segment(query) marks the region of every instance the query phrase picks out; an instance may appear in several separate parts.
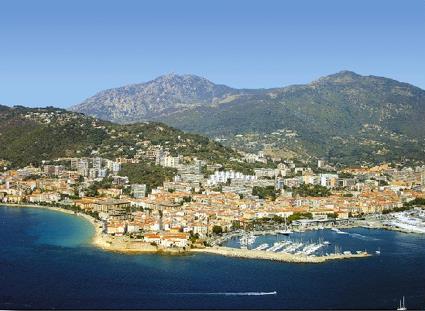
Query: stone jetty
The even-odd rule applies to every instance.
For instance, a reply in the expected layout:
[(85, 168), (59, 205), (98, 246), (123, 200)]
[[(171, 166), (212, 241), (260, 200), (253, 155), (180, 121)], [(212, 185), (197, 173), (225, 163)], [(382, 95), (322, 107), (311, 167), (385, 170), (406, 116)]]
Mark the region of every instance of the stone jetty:
[(238, 249), (234, 248), (226, 247), (208, 247), (203, 249), (191, 249), (192, 252), (201, 253), (209, 253), (226, 256), (233, 257), (254, 259), (258, 259), (278, 261), (297, 263), (322, 263), (331, 260), (337, 260), (355, 258), (363, 258), (371, 255), (366, 252), (346, 254), (330, 254), (326, 256), (310, 256), (299, 254), (293, 254), (278, 252), (269, 252), (257, 250)]

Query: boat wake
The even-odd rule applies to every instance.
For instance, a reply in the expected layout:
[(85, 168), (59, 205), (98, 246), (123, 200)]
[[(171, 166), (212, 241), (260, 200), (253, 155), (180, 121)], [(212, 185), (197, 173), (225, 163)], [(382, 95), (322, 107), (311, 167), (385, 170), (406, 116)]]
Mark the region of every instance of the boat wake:
[(370, 241), (375, 241), (379, 240), (379, 239), (367, 236), (362, 235), (357, 233), (349, 233), (350, 236), (356, 238), (363, 240)]
[(178, 295), (209, 295), (228, 296), (260, 296), (273, 295), (277, 295), (277, 291), (274, 291), (270, 292), (196, 292), (176, 293), (171, 293), (169, 294)]

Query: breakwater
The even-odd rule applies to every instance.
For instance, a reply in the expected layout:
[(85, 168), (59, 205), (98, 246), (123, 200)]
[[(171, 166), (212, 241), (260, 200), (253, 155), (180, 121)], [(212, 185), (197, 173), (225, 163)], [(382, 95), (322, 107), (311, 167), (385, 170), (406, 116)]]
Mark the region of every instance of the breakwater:
[(331, 260), (337, 260), (355, 258), (364, 258), (371, 255), (366, 252), (346, 254), (332, 254), (321, 256), (310, 256), (299, 254), (280, 253), (268, 252), (260, 250), (255, 250), (239, 249), (228, 247), (208, 247), (203, 249), (193, 249), (190, 251), (197, 253), (209, 253), (231, 257), (268, 260), (277, 261), (297, 263), (322, 263)]

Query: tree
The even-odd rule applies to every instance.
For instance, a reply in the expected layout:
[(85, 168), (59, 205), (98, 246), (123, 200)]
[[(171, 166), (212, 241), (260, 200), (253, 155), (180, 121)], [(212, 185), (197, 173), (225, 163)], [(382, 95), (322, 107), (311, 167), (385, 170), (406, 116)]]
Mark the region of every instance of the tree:
[(232, 223), (232, 228), (236, 230), (241, 228), (241, 225), (239, 220), (233, 220)]
[(260, 199), (270, 199), (273, 201), (275, 200), (277, 196), (277, 192), (274, 186), (268, 186), (264, 187), (254, 186), (252, 192), (253, 195), (257, 195)]
[(336, 219), (338, 215), (338, 214), (334, 212), (335, 213), (329, 213), (328, 212), (327, 217), (330, 218)]
[(354, 175), (350, 173), (346, 172), (341, 172), (338, 174), (339, 178), (354, 178)]
[(183, 199), (184, 202), (191, 202), (192, 201), (192, 197), (190, 196), (184, 196)]
[(192, 230), (190, 232), (190, 236), (189, 238), (192, 243), (195, 243), (200, 237), (199, 238), (199, 233), (194, 234)]
[(293, 191), (294, 195), (298, 195), (302, 197), (306, 197), (310, 196), (317, 197), (325, 197), (330, 196), (331, 193), (329, 189), (323, 186), (319, 185), (318, 185), (303, 184), (296, 188), (293, 188)]
[(295, 220), (306, 219), (312, 219), (313, 217), (311, 213), (300, 213), (298, 212), (291, 215), (287, 218), (287, 221), (290, 223)]
[(177, 174), (177, 170), (173, 168), (167, 168), (151, 163), (147, 161), (142, 161), (136, 164), (129, 163), (127, 164), (123, 164), (122, 169), (119, 173), (120, 176), (128, 176), (130, 184), (137, 183), (143, 183), (147, 185), (148, 194), (152, 189), (163, 185), (163, 182), (171, 180)]
[(221, 234), (222, 234), (223, 230), (221, 226), (215, 225), (214, 225), (212, 229), (212, 231), (213, 233), (218, 235)]

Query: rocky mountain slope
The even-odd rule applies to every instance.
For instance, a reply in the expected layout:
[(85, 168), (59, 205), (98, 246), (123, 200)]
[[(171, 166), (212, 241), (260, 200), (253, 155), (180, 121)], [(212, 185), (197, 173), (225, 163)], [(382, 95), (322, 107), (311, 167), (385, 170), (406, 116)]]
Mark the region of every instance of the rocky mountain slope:
[[(102, 92), (73, 109), (106, 119), (127, 122), (135, 120), (157, 120), (186, 131), (205, 134), (223, 140), (226, 144), (248, 150), (259, 150), (265, 147), (284, 150), (305, 156), (322, 157), (338, 162), (349, 163), (379, 162), (386, 160), (423, 159), (425, 140), (425, 91), (412, 85), (377, 76), (364, 76), (348, 71), (342, 71), (303, 85), (297, 85), (280, 88), (253, 90), (239, 90), (217, 85), (199, 77), (174, 75), (161, 77), (145, 84), (137, 85), (144, 92), (139, 92), (130, 87)], [(113, 99), (105, 96), (116, 92), (121, 94)], [(147, 96), (148, 88), (151, 95)]]
[(139, 121), (145, 121), (154, 118), (163, 117), (176, 112), (181, 112), (201, 106), (214, 104), (226, 99), (245, 93), (243, 90), (238, 90), (222, 85), (217, 85), (204, 78), (193, 75), (183, 75), (169, 74), (157, 78), (146, 83), (135, 84), (103, 91), (89, 98), (82, 103), (71, 108), (71, 110), (81, 112), (85, 114), (120, 123), (129, 123)]

